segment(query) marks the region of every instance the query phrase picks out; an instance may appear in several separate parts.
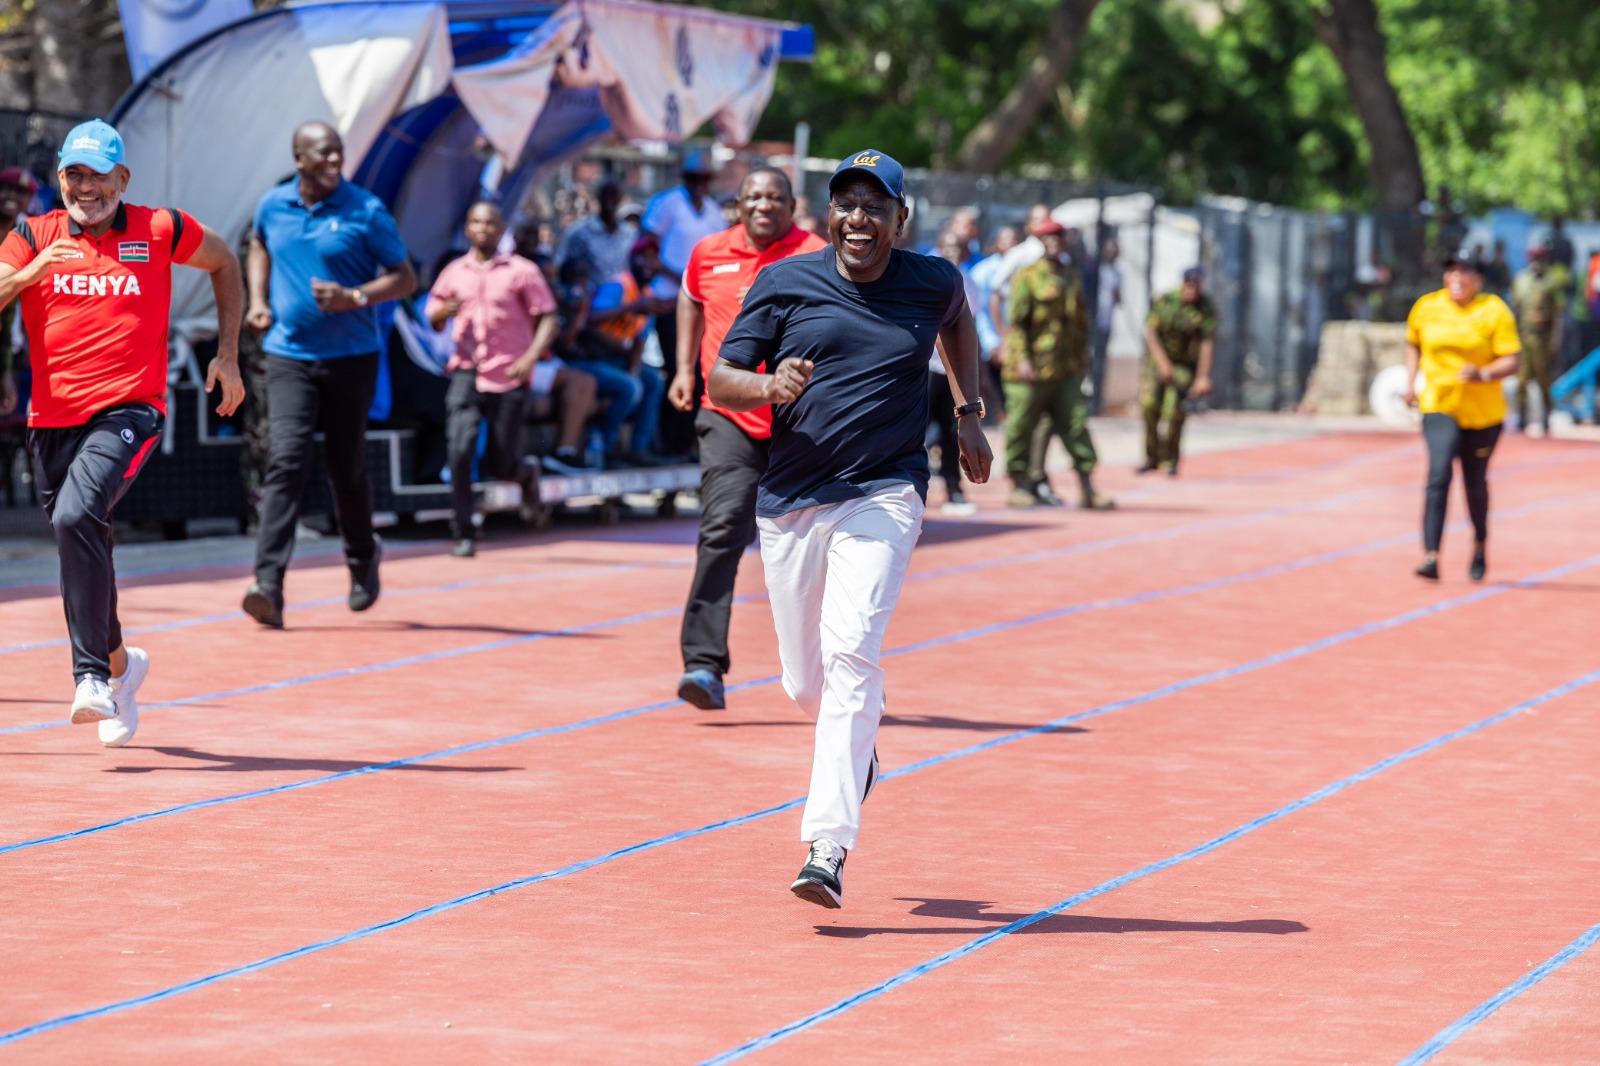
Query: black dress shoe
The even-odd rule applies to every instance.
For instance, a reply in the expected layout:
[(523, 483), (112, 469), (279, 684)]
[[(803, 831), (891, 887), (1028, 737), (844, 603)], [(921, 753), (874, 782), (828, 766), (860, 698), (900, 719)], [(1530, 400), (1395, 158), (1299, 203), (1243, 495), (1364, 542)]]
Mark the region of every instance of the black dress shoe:
[(1485, 554), (1481, 549), (1473, 554), (1469, 570), (1469, 578), (1475, 582), (1480, 582), (1484, 579), (1486, 572), (1486, 559)]
[(259, 583), (251, 583), (242, 602), (242, 610), (263, 626), (276, 629), (283, 629), (283, 598), (280, 590), (263, 586)]
[(1438, 580), (1439, 576), (1438, 571), (1437, 560), (1430, 558), (1425, 560), (1413, 571), (1417, 576), (1429, 580)]
[(374, 552), (368, 560), (351, 560), (347, 562), (351, 575), (351, 586), (348, 601), (349, 609), (356, 612), (366, 611), (377, 602), (380, 592), (379, 566), (382, 555), (382, 543), (374, 537)]
[(1032, 492), (1041, 505), (1053, 507), (1062, 507), (1064, 503), (1047, 482), (1039, 482), (1034, 485)]

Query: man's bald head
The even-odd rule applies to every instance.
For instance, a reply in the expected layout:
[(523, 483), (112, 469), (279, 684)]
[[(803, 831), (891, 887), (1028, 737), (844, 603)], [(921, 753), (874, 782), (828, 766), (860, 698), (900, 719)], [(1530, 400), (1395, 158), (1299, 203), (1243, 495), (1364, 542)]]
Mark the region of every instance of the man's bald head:
[(342, 144), (338, 132), (328, 123), (321, 120), (311, 120), (297, 126), (292, 137), (292, 150), (296, 157), (300, 155), (305, 146), (331, 139)]
[(335, 192), (342, 179), (342, 172), (345, 161), (342, 140), (336, 130), (327, 122), (316, 120), (303, 123), (295, 129), (292, 141), (293, 154), (302, 197), (308, 203), (318, 202)]

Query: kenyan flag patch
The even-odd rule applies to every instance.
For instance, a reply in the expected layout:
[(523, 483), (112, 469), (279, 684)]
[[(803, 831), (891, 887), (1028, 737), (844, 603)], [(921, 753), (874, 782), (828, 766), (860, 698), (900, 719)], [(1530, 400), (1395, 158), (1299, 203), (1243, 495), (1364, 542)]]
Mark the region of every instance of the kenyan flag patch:
[(124, 262), (150, 262), (149, 242), (120, 242), (118, 246), (118, 260)]

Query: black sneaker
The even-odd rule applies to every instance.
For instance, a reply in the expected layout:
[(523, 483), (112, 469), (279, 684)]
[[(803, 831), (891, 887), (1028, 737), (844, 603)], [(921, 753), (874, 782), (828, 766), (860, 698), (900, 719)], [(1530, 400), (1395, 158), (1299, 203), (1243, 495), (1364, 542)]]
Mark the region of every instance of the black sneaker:
[(1484, 579), (1486, 572), (1486, 557), (1484, 551), (1480, 549), (1475, 552), (1472, 558), (1469, 571), (1469, 577), (1474, 582), (1480, 582)]
[(375, 536), (373, 554), (368, 560), (349, 560), (347, 564), (351, 575), (351, 586), (348, 601), (349, 610), (359, 612), (367, 610), (377, 602), (381, 591), (379, 575), (379, 566), (382, 555), (382, 544)]
[(1429, 580), (1437, 581), (1439, 577), (1437, 562), (1436, 558), (1425, 558), (1423, 562), (1416, 568), (1414, 572), (1416, 576)]
[(463, 558), (471, 558), (475, 556), (475, 540), (472, 538), (461, 538), (452, 549), (451, 553), (454, 557)]
[(241, 606), (245, 613), (264, 626), (277, 629), (283, 629), (283, 598), (280, 590), (264, 586), (259, 583), (252, 583), (247, 590)]
[(791, 891), (798, 897), (828, 909), (839, 909), (842, 905), (842, 868), (847, 855), (846, 850), (830, 840), (821, 839), (811, 843), (808, 859), (795, 882), (791, 886)]
[(1053, 490), (1048, 482), (1040, 481), (1033, 486), (1032, 492), (1040, 504), (1050, 507), (1064, 507), (1064, 502)]
[(874, 750), (863, 792), (862, 803), (868, 798), (873, 790), (878, 780), (880, 769), (878, 753)]

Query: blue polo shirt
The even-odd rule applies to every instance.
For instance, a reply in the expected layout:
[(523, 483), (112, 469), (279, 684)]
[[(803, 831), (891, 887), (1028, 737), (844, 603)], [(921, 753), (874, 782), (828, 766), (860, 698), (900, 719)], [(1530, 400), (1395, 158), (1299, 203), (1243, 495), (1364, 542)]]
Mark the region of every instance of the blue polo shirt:
[(794, 403), (775, 405), (770, 462), (757, 490), (757, 515), (772, 518), (800, 509), (862, 497), (899, 483), (911, 483), (925, 500), (929, 474), (923, 436), (928, 416), (928, 366), (938, 331), (955, 323), (966, 307), (962, 278), (957, 269), (942, 259), (894, 250), (884, 275), (872, 283), (856, 284), (838, 274), (833, 247), (771, 263), (758, 275), (718, 354), (731, 364), (751, 371), (797, 357), (816, 363), (810, 383)]
[(297, 178), (269, 190), (256, 209), (253, 227), (272, 259), (269, 300), (275, 321), (262, 343), (267, 353), (308, 361), (368, 354), (381, 349), (376, 306), (326, 314), (318, 308), (311, 290), (312, 279), (331, 281), (354, 288), (407, 261), (407, 252), (391, 214), (374, 194), (344, 180), (328, 198), (309, 206), (300, 199)]

